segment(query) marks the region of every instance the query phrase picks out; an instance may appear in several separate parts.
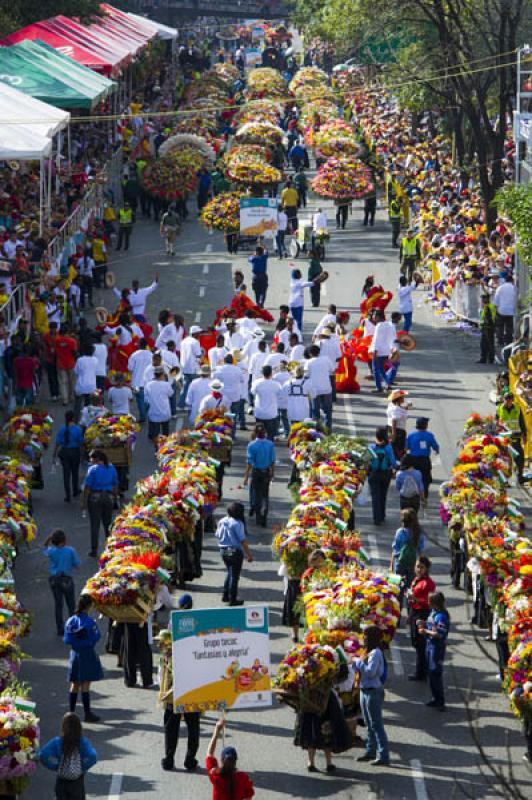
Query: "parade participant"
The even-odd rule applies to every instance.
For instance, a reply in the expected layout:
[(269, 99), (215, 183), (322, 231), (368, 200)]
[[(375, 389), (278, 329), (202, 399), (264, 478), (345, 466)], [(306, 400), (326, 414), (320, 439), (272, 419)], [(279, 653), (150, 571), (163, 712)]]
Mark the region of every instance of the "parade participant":
[(176, 352), (180, 355), (182, 341), (185, 337), (185, 333), (184, 320), (182, 316), (178, 314), (172, 314), (167, 311), (163, 311), (159, 316), (159, 334), (155, 343), (157, 348), (165, 348), (168, 341), (174, 341), (176, 346)]
[(306, 208), (307, 203), (308, 180), (303, 168), (305, 167), (301, 166), (294, 176), (294, 185), (298, 194), (298, 207)]
[(285, 212), (283, 211), (282, 206), (279, 206), (277, 216), (277, 222), (276, 245), (278, 258), (281, 259), (288, 255), (285, 244), (285, 240), (288, 224), (288, 218)]
[(229, 409), (235, 416), (235, 425), (233, 429), (233, 439), (236, 434), (236, 417), (239, 415), (241, 394), (242, 372), (241, 368), (235, 364), (233, 355), (230, 353), (225, 356), (223, 365), (215, 370), (214, 377), (223, 382), (224, 390), (224, 398), (229, 404)]
[(133, 398), (133, 393), (131, 389), (125, 385), (125, 376), (121, 373), (117, 373), (113, 378), (114, 385), (109, 389), (108, 396), (112, 413), (116, 415), (128, 415), (130, 412), (130, 403)]
[(264, 308), (268, 286), (268, 276), (267, 272), (268, 256), (268, 251), (263, 247), (258, 245), (254, 255), (247, 258), (251, 266), (252, 274), (252, 286), (255, 296), (255, 301), (259, 308)]
[(313, 284), (310, 287), (310, 292), (312, 307), (316, 308), (320, 306), (321, 284), (315, 280), (324, 272), (316, 249), (312, 248), (309, 253), (309, 266), (307, 276), (307, 280)]
[(400, 263), (400, 272), (407, 277), (408, 283), (412, 283), (414, 271), (418, 266), (421, 259), (421, 244), (413, 229), (409, 228), (405, 236), (401, 242), (399, 257)]
[(506, 273), (504, 277), (504, 282), (496, 289), (492, 304), (496, 307), (496, 323), (499, 345), (503, 347), (511, 343), (513, 339), (514, 318), (516, 309), (517, 291), (511, 273)]
[(208, 353), (208, 357), (211, 371), (213, 371), (224, 363), (225, 356), (230, 352), (225, 345), (225, 338), (223, 334), (219, 334), (216, 338), (216, 346), (210, 349)]
[(34, 405), (35, 400), (35, 389), (38, 384), (38, 377), (40, 369), (40, 363), (38, 359), (32, 355), (32, 348), (28, 345), (24, 345), (21, 354), (16, 356), (13, 361), (13, 366), (15, 382), (15, 397), (17, 406), (21, 407)]
[(372, 356), (372, 365), (375, 387), (374, 393), (381, 394), (384, 390), (383, 384), (388, 388), (386, 383), (385, 364), (391, 353), (397, 334), (395, 327), (391, 322), (385, 320), (384, 312), (377, 308), (374, 315), (375, 329), (368, 351)]
[(175, 244), (180, 225), (175, 203), (171, 203), (169, 206), (167, 211), (162, 215), (160, 225), (160, 235), (164, 238), (166, 254), (175, 255)]
[(291, 271), (290, 292), (288, 303), (291, 316), (300, 331), (302, 330), (304, 301), (304, 288), (310, 288), (314, 285), (314, 281), (303, 281), (301, 272), (298, 268)]
[(107, 414), (107, 409), (104, 404), (103, 399), (103, 395), (98, 389), (89, 399), (89, 403), (82, 408), (79, 424), (83, 431), (96, 419)]
[(55, 346), (57, 357), (57, 369), (60, 395), (63, 406), (73, 402), (74, 392), (74, 384), (75, 380), (74, 369), (76, 362), (75, 356), (77, 348), (77, 340), (70, 335), (67, 325), (61, 325), (58, 336), (56, 337)]
[(94, 450), (90, 455), (92, 463), (87, 472), (82, 499), (82, 509), (88, 509), (90, 525), (91, 549), (88, 555), (93, 558), (97, 558), (98, 543), (100, 524), (104, 526), (104, 538), (107, 538), (111, 524), (115, 499), (118, 495), (118, 475), (115, 466), (110, 464), (106, 454), (100, 450)]
[(202, 332), (202, 328), (196, 325), (192, 325), (189, 332), (189, 335), (184, 338), (181, 343), (180, 353), (181, 367), (183, 379), (183, 387), (179, 398), (178, 405), (179, 409), (184, 409), (186, 396), (190, 384), (197, 375), (200, 360), (202, 356), (202, 349), (199, 341), (199, 337)]
[(103, 679), (103, 672), (99, 656), (95, 652), (95, 646), (101, 637), (101, 634), (96, 623), (88, 614), (93, 604), (90, 596), (82, 594), (79, 598), (75, 612), (65, 623), (64, 642), (71, 647), (68, 678), (70, 683), (69, 708), (70, 712), (75, 712), (78, 694), (80, 688), (84, 712), (85, 722), (98, 722), (100, 718), (91, 711), (90, 700), (90, 683)]
[(292, 377), (283, 384), (282, 393), (286, 403), (286, 410), (289, 426), (308, 418), (309, 414), (309, 384), (308, 379), (305, 374), (303, 365), (299, 364), (294, 368)]
[(313, 333), (313, 339), (316, 339), (324, 328), (330, 323), (336, 324), (337, 314), (337, 306), (331, 303), (328, 307), (327, 314), (324, 315), (316, 327)]
[(251, 389), (254, 399), (254, 415), (256, 420), (264, 426), (268, 438), (272, 440), (277, 436), (279, 409), (278, 400), (281, 389), (280, 385), (273, 379), (273, 371), (271, 365), (265, 364), (262, 369), (262, 377), (255, 380), (252, 384)]
[(63, 600), (66, 604), (69, 616), (75, 615), (75, 592), (72, 572), (80, 567), (80, 559), (75, 549), (67, 545), (66, 533), (61, 529), (56, 529), (44, 540), (43, 553), (48, 557), (49, 565), (49, 584), (54, 598), (56, 627), (58, 635), (63, 636), (64, 632), (63, 615)]
[(366, 226), (369, 224), (372, 228), (374, 226), (376, 210), (377, 208), (377, 198), (375, 190), (369, 195), (364, 198), (364, 214), (363, 225)]
[(148, 437), (154, 444), (156, 448), (159, 435), (168, 436), (169, 432), (169, 424), (172, 417), (170, 399), (175, 392), (170, 382), (163, 366), (155, 366), (153, 369), (154, 377), (145, 384), (144, 391), (144, 396), (145, 402), (148, 408), (147, 414), (148, 424)]
[(377, 626), (371, 625), (364, 629), (364, 643), (365, 653), (363, 657), (354, 657), (353, 662), (354, 669), (360, 674), (360, 702), (363, 716), (367, 731), (366, 753), (356, 759), (360, 762), (370, 761), (373, 766), (388, 766), (390, 762), (388, 740), (382, 720), (382, 709), (385, 693), (384, 687), (387, 679), (387, 665), (382, 650), (382, 632)]
[[(290, 425), (288, 420), (287, 407), (287, 399), (283, 391), (281, 391), (278, 398), (279, 416), (279, 422), (278, 424), (283, 426), (284, 435), (288, 438), (290, 431)], [(275, 373), (274, 378), (279, 384), (282, 390), (284, 386), (291, 378), (291, 374), (288, 370), (288, 361), (287, 358), (281, 361), (278, 371)]]
[(86, 345), (81, 351), (74, 368), (74, 373), (76, 380), (74, 391), (74, 414), (76, 419), (79, 419), (80, 412), (83, 406), (88, 403), (91, 396), (94, 395), (97, 389), (96, 373), (98, 366), (98, 361), (94, 354), (94, 345)]
[(224, 747), (221, 752), (221, 767), (214, 755), (219, 736), (225, 727), (225, 719), (220, 719), (216, 724), (212, 737), (208, 746), (205, 763), (209, 779), (213, 787), (212, 800), (251, 800), (255, 793), (252, 783), (247, 773), (237, 770), (237, 753), (234, 747)]
[(255, 431), (255, 437), (247, 446), (247, 464), (243, 484), (247, 487), (251, 475), (249, 516), (256, 515), (256, 520), (259, 525), (266, 526), (269, 503), (269, 486), (274, 477), (274, 473), (276, 456), (273, 442), (266, 438), (266, 431), (263, 425), (257, 424)]
[(253, 413), (254, 401), (254, 396), (252, 390), (253, 383), (262, 377), (262, 370), (268, 356), (268, 347), (265, 339), (259, 337), (257, 345), (257, 352), (252, 355), (249, 361), (248, 368), (249, 379), (248, 386), (248, 393), (250, 405), (248, 409), (248, 413)]
[(112, 336), (118, 337), (118, 344), (121, 346), (128, 346), (135, 338), (138, 339), (144, 335), (141, 327), (136, 323), (132, 321), (129, 312), (124, 312), (119, 314), (117, 324), (112, 326), (108, 324), (103, 328), (104, 332)]
[(396, 488), (399, 492), (400, 502), (400, 509), (412, 509), (419, 513), (421, 503), (425, 504), (423, 479), (421, 472), (414, 467), (412, 456), (407, 454), (403, 458), (396, 476)]
[(294, 318), (289, 316), (286, 319), (284, 328), (279, 331), (277, 338), (277, 351), (280, 345), (284, 346), (282, 352), (287, 352), (290, 346), (290, 339), (293, 334), (297, 337), (297, 342), (302, 342), (303, 339), (301, 331), (297, 323)]
[(386, 502), (388, 490), (393, 471), (397, 465), (394, 452), (388, 441), (386, 428), (377, 428), (375, 435), (375, 442), (369, 445), (369, 449), (371, 457), (368, 479), (372, 502), (373, 522), (377, 526), (383, 523), (386, 517)]
[(326, 356), (329, 360), (331, 369), (330, 378), (332, 393), (332, 401), (336, 402), (336, 371), (340, 360), (342, 356), (342, 352), (339, 337), (331, 331), (331, 327), (327, 326), (320, 332), (318, 345), (322, 356)]
[[(159, 702), (164, 705), (164, 719), (163, 717), (165, 755), (161, 762), (162, 769), (166, 771), (174, 770), (174, 760), (179, 740), (180, 726), (183, 717), (187, 728), (187, 749), (184, 761), (184, 766), (187, 771), (194, 771), (198, 765), (196, 757), (199, 748), (200, 736), (200, 712), (175, 712), (173, 702), (173, 668), (171, 652), (171, 630), (162, 630), (156, 638), (159, 642), (164, 643), (159, 674)], [(193, 601), (190, 594), (182, 594), (178, 601), (177, 608), (181, 610), (188, 610), (193, 608)]]
[(405, 450), (406, 436), (406, 428), (408, 417), (408, 412), (410, 405), (405, 401), (409, 393), (403, 390), (395, 389), (388, 395), (387, 417), (388, 433), (396, 458), (401, 458)]
[(403, 330), (408, 333), (412, 327), (413, 305), (412, 294), (415, 288), (415, 284), (409, 284), (406, 275), (400, 275), (398, 291), (399, 310), (403, 318)]
[(137, 684), (137, 668), (140, 672), (143, 689), (153, 689), (153, 658), (148, 636), (148, 626), (126, 621), (124, 628), (121, 652), (124, 676), (124, 683), (127, 688), (135, 688)]
[(120, 250), (123, 242), (126, 252), (129, 248), (129, 244), (134, 222), (134, 213), (128, 201), (124, 200), (123, 205), (119, 208), (118, 215), (119, 229), (116, 250)]
[(225, 398), (223, 393), (224, 389), (223, 383), (217, 379), (213, 379), (209, 384), (211, 392), (200, 401), (198, 414), (202, 414), (204, 411), (216, 408), (229, 411), (229, 403)]
[(227, 329), (224, 335), (224, 342), (225, 346), (229, 352), (242, 349), (249, 339), (250, 333), (243, 330), (237, 330), (236, 320), (228, 318), (226, 322), (226, 327)]
[(478, 362), (483, 364), (490, 363), (494, 363), (495, 355), (495, 336), (497, 312), (495, 307), (490, 301), (491, 299), (489, 294), (482, 294), (481, 299), (481, 306), (479, 320), (479, 325), (481, 333), (480, 346), (480, 358)]
[(525, 421), (521, 410), (515, 402), (513, 394), (508, 391), (503, 396), (503, 402), (497, 406), (497, 418), (500, 424), (504, 426), (510, 433), (510, 444), (515, 452), (514, 458), (517, 469), (518, 483), (524, 484), (523, 472), (524, 468), (524, 456), (523, 441), (526, 441), (527, 435), (527, 430)]
[(94, 338), (93, 353), (99, 363), (96, 369), (96, 379), (97, 389), (104, 393), (106, 387), (107, 373), (108, 350), (107, 346), (103, 343), (101, 334), (97, 333)]
[(83, 449), (84, 436), (82, 428), (75, 423), (74, 412), (70, 410), (65, 413), (65, 423), (59, 430), (56, 436), (53, 458), (55, 463), (57, 457), (61, 461), (65, 494), (65, 502), (70, 502), (72, 496), (75, 498), (81, 494), (79, 487), (79, 471)]
[(299, 362), (303, 365), (304, 357), (304, 352), (305, 350), (304, 346), (301, 342), (299, 333), (290, 333), (288, 341), (289, 346), (286, 354), (289, 362)]
[(143, 336), (138, 343), (138, 349), (128, 357), (128, 370), (131, 375), (131, 386), (137, 405), (139, 417), (138, 422), (142, 425), (146, 419), (146, 407), (144, 397), (144, 375), (146, 370), (152, 363), (152, 353), (147, 347), (146, 339)]
[(313, 418), (318, 422), (320, 422), (322, 410), (325, 417), (325, 424), (330, 434), (332, 430), (332, 410), (333, 406), (331, 380), (330, 376), (333, 370), (329, 356), (321, 355), (320, 348), (316, 345), (311, 345), (308, 351), (309, 357), (306, 367), (308, 379), (309, 394), (313, 409)]
[(290, 233), (293, 233), (297, 228), (298, 193), (291, 179), (288, 179), (282, 192), (281, 193), (281, 201), (283, 209), (288, 219), (288, 229)]
[(349, 208), (351, 201), (348, 199), (342, 199), (344, 198), (335, 200), (336, 210), (336, 229), (345, 229), (348, 217)]
[(425, 547), (425, 539), (418, 521), (417, 512), (410, 508), (406, 508), (400, 512), (401, 527), (397, 529), (392, 545), (390, 570), (402, 577), (400, 592), (400, 605), (402, 609), (404, 593), (409, 587), (413, 579), (416, 560), (422, 553)]
[(199, 408), (202, 400), (210, 394), (210, 376), (211, 372), (208, 365), (202, 365), (199, 371), (199, 377), (195, 378), (191, 383), (188, 390), (185, 403), (189, 410), (189, 424), (192, 429), (199, 412)]
[(55, 788), (55, 795), (57, 800), (83, 800), (85, 796), (84, 775), (93, 766), (97, 763), (97, 755), (89, 740), (82, 735), (82, 727), (79, 718), (75, 713), (69, 712), (64, 715), (61, 725), (61, 737), (55, 737), (47, 742), (40, 751), (39, 758), (44, 767), (57, 773)]
[[(153, 282), (149, 286), (141, 287), (137, 278), (132, 281), (132, 288), (128, 290), (127, 299), (130, 305), (132, 314), (135, 319), (141, 322), (146, 322), (145, 313), (145, 308), (147, 299), (158, 287), (159, 275), (156, 274)], [(121, 293), (116, 287), (112, 289), (116, 295), (121, 297)]]
[(408, 610), (408, 622), (410, 627), (411, 641), (416, 653), (416, 664), (415, 673), (408, 676), (408, 681), (425, 681), (427, 677), (426, 646), (426, 641), (420, 633), (417, 623), (421, 620), (427, 620), (430, 612), (429, 601), (429, 595), (436, 591), (436, 585), (430, 577), (431, 562), (429, 558), (423, 555), (417, 559), (415, 566), (415, 576), (407, 592)]
[(406, 440), (406, 449), (413, 459), (414, 467), (421, 472), (423, 479), (425, 499), (427, 498), (430, 484), (432, 482), (431, 463), (431, 450), (438, 454), (440, 451), (438, 443), (432, 433), (428, 431), (429, 418), (419, 416), (416, 420), (416, 431), (409, 434)]
[(439, 591), (429, 595), (429, 605), (431, 610), (426, 622), (422, 619), (417, 622), (418, 631), (426, 640), (426, 654), (429, 684), (433, 695), (431, 700), (426, 703), (428, 707), (433, 707), (440, 711), (446, 711), (443, 681), (443, 666), (445, 658), (446, 644), (450, 626), (450, 617), (445, 605), (445, 595)]
[(245, 523), (245, 515), (243, 503), (232, 503), (228, 506), (226, 515), (218, 523), (215, 533), (222, 558), (227, 570), (227, 575), (224, 583), (222, 600), (232, 606), (242, 606), (244, 601), (238, 598), (238, 585), (244, 557), (245, 555), (248, 562), (253, 562), (253, 557), (248, 544)]
[(58, 336), (58, 322), (50, 322), (49, 327), (49, 331), (42, 337), (43, 345), (43, 359), (47, 375), (50, 397), (53, 402), (59, 399), (59, 385), (57, 367), (57, 352), (56, 347)]

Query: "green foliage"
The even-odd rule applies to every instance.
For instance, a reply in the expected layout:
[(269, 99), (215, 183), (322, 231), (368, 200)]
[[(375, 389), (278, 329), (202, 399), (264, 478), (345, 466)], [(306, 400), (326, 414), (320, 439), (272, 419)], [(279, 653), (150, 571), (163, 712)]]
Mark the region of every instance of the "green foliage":
[(91, 16), (101, 15), (100, 0), (39, 0), (39, 2), (30, 2), (26, 0), (9, 0), (9, 3), (4, 3), (0, 9), (0, 36), (6, 36), (15, 31), (32, 23), (50, 18), (57, 15), (74, 16), (79, 18), (84, 22), (90, 21)]
[(517, 245), (521, 259), (527, 267), (532, 268), (532, 184), (525, 185), (508, 185), (499, 190), (496, 196), (497, 205), (512, 222), (516, 235)]

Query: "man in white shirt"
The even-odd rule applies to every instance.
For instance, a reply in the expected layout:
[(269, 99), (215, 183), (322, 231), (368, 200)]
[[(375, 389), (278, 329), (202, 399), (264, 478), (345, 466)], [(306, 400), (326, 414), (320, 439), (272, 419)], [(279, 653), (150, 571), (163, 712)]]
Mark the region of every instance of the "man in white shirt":
[(229, 410), (229, 404), (224, 395), (223, 396), (224, 387), (222, 381), (215, 379), (209, 383), (211, 393), (202, 399), (199, 408), (199, 414), (201, 415), (204, 411), (214, 409), (222, 409)]
[(163, 362), (170, 370), (180, 368), (180, 361), (178, 355), (176, 351), (176, 346), (174, 341), (171, 340), (166, 343), (166, 347), (162, 347), (160, 351)]
[(210, 394), (210, 369), (207, 365), (203, 365), (200, 369), (200, 375), (192, 381), (188, 389), (186, 399), (186, 405), (189, 409), (189, 427), (194, 428), (195, 420), (198, 415), (201, 402), (204, 398)]
[(113, 414), (120, 415), (128, 415), (130, 412), (129, 404), (133, 397), (133, 394), (130, 388), (124, 384), (124, 374), (117, 373), (114, 379), (114, 386), (111, 387), (108, 393), (109, 403)]
[(151, 363), (145, 369), (143, 376), (143, 384), (145, 389), (147, 383), (155, 378), (155, 367), (162, 366), (164, 372), (168, 379), (170, 379), (170, 369), (164, 364), (162, 360), (162, 356), (160, 351), (155, 351), (151, 354), (152, 358)]
[(281, 362), (282, 361), (287, 359), (285, 352), (285, 346), (282, 342), (278, 342), (276, 351), (269, 354), (266, 358), (264, 364), (266, 366), (270, 366), (274, 373), (278, 370)]
[(81, 408), (88, 402), (90, 398), (96, 391), (97, 387), (96, 376), (96, 372), (98, 365), (98, 361), (94, 354), (94, 345), (87, 345), (83, 351), (81, 356), (77, 359), (74, 369), (74, 373), (76, 380), (74, 390), (74, 414), (78, 421)]
[(289, 348), (287, 353), (289, 361), (296, 361), (302, 363), (304, 359), (304, 351), (305, 349), (303, 344), (301, 344), (297, 334), (295, 333), (291, 333), (289, 339)]
[(159, 325), (160, 330), (155, 343), (157, 348), (165, 348), (168, 341), (174, 341), (176, 345), (176, 351), (180, 354), (181, 343), (184, 337), (184, 327), (178, 319), (172, 318), (163, 326)]
[(152, 365), (152, 354), (147, 348), (147, 341), (142, 337), (139, 341), (139, 349), (133, 353), (128, 360), (128, 369), (131, 374), (131, 385), (137, 404), (139, 415), (139, 423), (143, 424), (146, 419), (146, 408), (144, 398), (144, 374), (147, 368)]
[(156, 438), (161, 434), (165, 436), (169, 435), (169, 425), (171, 417), (171, 413), (170, 398), (173, 393), (173, 389), (171, 385), (168, 381), (162, 365), (154, 368), (154, 379), (148, 382), (145, 388), (145, 400), (148, 407), (148, 435), (157, 447)]
[(186, 396), (190, 384), (197, 375), (200, 360), (202, 353), (202, 349), (199, 340), (199, 336), (202, 332), (202, 328), (196, 325), (192, 325), (188, 335), (182, 340), (180, 352), (181, 364), (181, 369), (183, 377), (183, 386), (179, 400), (178, 405), (180, 409), (184, 409)]
[(321, 411), (323, 411), (325, 418), (325, 423), (330, 433), (332, 429), (332, 394), (331, 379), (332, 369), (330, 357), (320, 354), (320, 348), (316, 345), (312, 345), (309, 349), (310, 358), (307, 363), (308, 386), (313, 408), (313, 416), (315, 420), (319, 422), (321, 418)]
[(250, 405), (248, 409), (248, 413), (253, 413), (254, 397), (252, 390), (252, 383), (262, 377), (262, 369), (265, 364), (266, 359), (268, 355), (268, 348), (265, 339), (259, 339), (257, 347), (257, 352), (251, 356), (248, 366), (249, 380), (248, 392)]
[(103, 343), (101, 334), (95, 334), (94, 355), (99, 363), (96, 372), (96, 376), (97, 388), (104, 393), (106, 384), (107, 372), (107, 364), (108, 352), (106, 344)]
[(290, 426), (297, 422), (305, 420), (309, 415), (309, 392), (308, 379), (304, 374), (304, 369), (302, 365), (298, 365), (294, 371), (294, 376), (283, 385), (282, 390), (282, 394), (286, 403), (288, 420)]
[(328, 307), (328, 313), (324, 315), (316, 327), (313, 334), (314, 339), (319, 336), (322, 330), (330, 323), (336, 323), (336, 319), (337, 309), (336, 305), (330, 304)]
[(507, 275), (504, 282), (497, 288), (493, 300), (497, 313), (496, 318), (496, 322), (499, 344), (503, 347), (511, 343), (513, 339), (514, 318), (516, 305), (517, 292), (511, 276)]
[(376, 324), (369, 350), (372, 355), (373, 363), (373, 374), (376, 386), (374, 393), (380, 393), (384, 392), (383, 383), (389, 388), (386, 383), (385, 370), (384, 366), (386, 361), (389, 357), (396, 340), (397, 333), (395, 327), (391, 322), (385, 321), (385, 316), (382, 310), (377, 309), (374, 316), (374, 320)]
[(299, 327), (296, 321), (291, 317), (287, 317), (286, 324), (284, 329), (280, 331), (278, 341), (284, 345), (285, 351), (288, 349), (291, 335), (294, 334), (297, 336), (299, 342), (302, 342), (303, 338)]
[(251, 335), (253, 335), (256, 330), (260, 330), (252, 311), (248, 310), (243, 318), (236, 320), (236, 325), (239, 331), (244, 337), (248, 337)]
[(221, 334), (216, 337), (216, 346), (212, 348), (208, 351), (208, 357), (211, 371), (213, 371), (224, 363), (225, 357), (229, 352), (224, 343), (224, 336)]
[(254, 414), (257, 421), (264, 425), (268, 438), (274, 440), (277, 433), (279, 411), (278, 400), (281, 390), (280, 385), (273, 379), (271, 366), (265, 365), (262, 369), (262, 377), (252, 383), (252, 391), (254, 398)]
[(11, 232), (8, 238), (4, 243), (2, 247), (3, 253), (6, 259), (11, 261), (15, 259), (17, 243), (17, 237), (16, 232)]
[(285, 212), (279, 207), (277, 218), (277, 225), (276, 244), (277, 254), (280, 259), (288, 255), (285, 244), (285, 237), (288, 224), (288, 218)]
[(254, 354), (259, 351), (258, 345), (259, 341), (264, 338), (265, 334), (262, 330), (257, 328), (253, 333), (252, 339), (249, 340), (245, 345), (242, 351), (242, 358), (246, 363), (248, 367), (251, 359)]
[(286, 359), (281, 362), (278, 372), (273, 376), (281, 388), (281, 391), (278, 398), (279, 416), (279, 422), (282, 424), (285, 435), (288, 438), (290, 431), (290, 425), (288, 419), (287, 411), (288, 405), (286, 396), (283, 390), (285, 385), (290, 379), (292, 376), (288, 369), (288, 363)]
[(398, 295), (399, 307), (399, 311), (403, 318), (403, 323), (402, 327), (404, 331), (409, 332), (412, 324), (413, 308), (413, 301), (412, 294), (415, 288), (415, 284), (409, 284), (406, 276), (401, 274), (399, 281)]
[(320, 334), (319, 341), (320, 354), (329, 358), (331, 366), (330, 382), (331, 382), (332, 396), (333, 404), (336, 400), (336, 371), (338, 363), (342, 356), (342, 352), (339, 337), (331, 331), (329, 327), (325, 327)]
[(139, 281), (135, 279), (132, 282), (132, 289), (128, 295), (128, 299), (132, 308), (132, 313), (135, 318), (142, 322), (146, 322), (145, 315), (145, 307), (148, 296), (154, 292), (158, 287), (159, 276), (156, 273), (154, 281), (149, 286), (140, 288)]
[(224, 336), (224, 343), (228, 351), (241, 350), (250, 338), (249, 332), (243, 331), (241, 332), (237, 330), (235, 320), (227, 320), (227, 331)]
[(321, 231), (328, 231), (328, 225), (327, 214), (319, 207), (315, 213), (314, 213), (312, 222), (313, 226), (313, 231), (315, 235)]
[(215, 371), (214, 376), (224, 384), (224, 395), (230, 406), (231, 413), (235, 415), (235, 425), (233, 429), (233, 439), (236, 434), (236, 417), (239, 413), (240, 409), (240, 402), (242, 394), (242, 372), (241, 368), (233, 363), (233, 356), (229, 353), (224, 360), (224, 364)]

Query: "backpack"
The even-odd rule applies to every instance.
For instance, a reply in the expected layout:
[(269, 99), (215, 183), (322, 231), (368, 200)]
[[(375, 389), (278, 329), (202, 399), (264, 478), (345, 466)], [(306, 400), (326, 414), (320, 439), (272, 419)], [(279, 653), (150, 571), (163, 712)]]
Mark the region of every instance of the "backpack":
[(371, 462), (371, 471), (388, 471), (390, 468), (390, 462), (389, 457), (387, 453), (383, 447), (378, 448), (370, 448), (372, 453)]
[(407, 474), (404, 481), (400, 491), (400, 496), (406, 498), (412, 498), (420, 495), (418, 485), (413, 475)]
[(412, 573), (417, 559), (417, 550), (412, 541), (411, 535), (409, 538), (401, 548), (397, 558), (396, 566), (398, 573), (402, 575)]

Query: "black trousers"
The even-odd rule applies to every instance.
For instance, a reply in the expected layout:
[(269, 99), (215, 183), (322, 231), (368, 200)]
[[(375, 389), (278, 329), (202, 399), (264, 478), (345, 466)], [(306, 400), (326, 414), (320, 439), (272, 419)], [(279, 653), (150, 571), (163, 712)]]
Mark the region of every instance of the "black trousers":
[(269, 505), (269, 489), (271, 477), (269, 470), (257, 469), (253, 468), (251, 476), (251, 489), (252, 507), (256, 515), (257, 522), (260, 524), (265, 524)]
[(348, 205), (342, 205), (337, 207), (336, 216), (336, 224), (337, 228), (345, 229), (347, 221), (348, 215)]
[(390, 470), (379, 470), (370, 472), (368, 480), (371, 494), (373, 515), (373, 520), (375, 524), (379, 524), (383, 522), (385, 518), (386, 508), (386, 502), (387, 494), (391, 478)]
[(88, 501), (88, 510), (90, 523), (91, 545), (91, 551), (96, 552), (98, 548), (98, 542), (100, 525), (103, 525), (105, 539), (108, 535), (112, 520), (112, 515), (114, 503), (113, 495), (109, 492), (91, 492)]
[(129, 225), (120, 225), (119, 227), (118, 238), (116, 247), (117, 251), (121, 249), (123, 242), (124, 244), (124, 249), (127, 250), (129, 249), (129, 242), (131, 234), (132, 227)]
[(514, 317), (510, 315), (502, 315), (497, 312), (496, 319), (497, 331), (499, 343), (502, 346), (510, 344), (513, 340)]
[(53, 594), (55, 607), (55, 617), (57, 632), (62, 634), (63, 630), (63, 600), (66, 604), (69, 617), (73, 615), (75, 611), (75, 596), (74, 583), (72, 577), (64, 575), (54, 575), (49, 578), (50, 587)]
[(364, 226), (367, 226), (369, 221), (370, 226), (374, 225), (376, 211), (376, 207), (368, 208), (364, 207), (364, 220), (363, 222)]
[(59, 386), (58, 377), (57, 366), (55, 362), (46, 362), (46, 369), (50, 394), (51, 398), (55, 398), (59, 397)]
[(397, 240), (400, 234), (401, 226), (401, 221), (400, 217), (396, 218), (393, 218), (390, 220), (392, 228), (392, 246), (397, 248)]
[(265, 273), (260, 273), (253, 276), (252, 283), (252, 288), (254, 292), (256, 304), (260, 307), (264, 307), (268, 286), (268, 275)]
[(187, 728), (187, 746), (186, 759), (194, 759), (199, 749), (200, 733), (200, 712), (195, 712), (185, 713), (183, 714), (174, 712), (171, 706), (165, 707), (163, 723), (164, 727), (165, 749), (165, 759), (169, 762), (174, 760), (175, 755), (179, 739), (180, 725), (183, 715)]
[(65, 493), (65, 497), (69, 498), (73, 495), (79, 494), (79, 473), (81, 453), (79, 448), (69, 447), (63, 447), (60, 453), (60, 457), (63, 473), (63, 477)]
[(318, 307), (320, 303), (321, 288), (320, 284), (313, 284), (310, 288), (310, 295), (313, 308), (314, 307)]
[(495, 353), (495, 331), (493, 327), (489, 328), (481, 328), (480, 353), (480, 360), (485, 363), (494, 363)]
[(58, 777), (56, 779), (55, 792), (56, 800), (85, 800), (86, 797), (84, 783), (84, 775), (81, 775), (77, 780), (68, 780)]
[(409, 618), (411, 638), (412, 645), (416, 652), (416, 666), (415, 673), (416, 677), (425, 679), (427, 676), (426, 649), (426, 638), (420, 634), (417, 625), (417, 620), (427, 620), (430, 612), (428, 609), (424, 610), (411, 611)]
[(148, 641), (148, 630), (147, 625), (141, 626), (135, 623), (125, 623), (124, 627), (123, 652), (123, 660), (124, 676), (126, 685), (130, 687), (136, 685), (137, 671), (139, 667), (143, 686), (150, 686), (153, 682), (153, 660), (151, 648)]
[(420, 471), (422, 476), (425, 493), (425, 497), (427, 497), (430, 485), (432, 481), (431, 460), (429, 456), (411, 456), (414, 467)]

